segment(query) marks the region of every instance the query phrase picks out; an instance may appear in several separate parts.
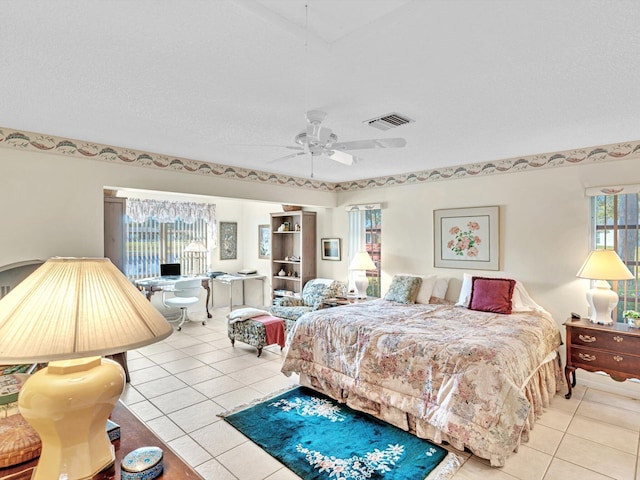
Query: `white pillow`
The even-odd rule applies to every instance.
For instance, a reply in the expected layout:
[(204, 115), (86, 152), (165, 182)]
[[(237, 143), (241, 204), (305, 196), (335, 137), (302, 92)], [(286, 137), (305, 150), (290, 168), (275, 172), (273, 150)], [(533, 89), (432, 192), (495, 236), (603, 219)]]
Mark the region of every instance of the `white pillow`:
[(247, 307), (230, 311), (226, 316), (230, 324), (241, 321), (255, 317), (265, 315), (269, 315), (271, 314), (267, 311), (251, 307)]
[(445, 299), (450, 279), (445, 277), (437, 277), (433, 288), (432, 295), (434, 297)]
[(402, 273), (403, 274), (397, 274), (401, 276), (420, 277), (422, 280), (421, 285), (416, 298), (415, 303), (418, 304), (428, 304), (433, 292), (434, 285), (435, 285), (437, 276), (435, 274), (429, 275), (422, 275)]
[[(529, 295), (520, 281), (516, 280), (516, 282), (512, 297), (512, 312), (540, 311), (544, 312), (545, 310), (536, 303)], [(458, 306), (468, 307), (470, 300), (472, 288), (472, 279), (473, 275), (464, 272), (462, 286), (460, 291), (459, 298), (456, 304)]]
[(463, 276), (463, 280), (460, 292), (458, 301), (455, 305), (459, 306), (468, 307), (469, 305), (472, 287), (472, 275), (464, 272)]
[(531, 298), (521, 282), (516, 280), (516, 283), (512, 298), (512, 312), (536, 311), (547, 312)]

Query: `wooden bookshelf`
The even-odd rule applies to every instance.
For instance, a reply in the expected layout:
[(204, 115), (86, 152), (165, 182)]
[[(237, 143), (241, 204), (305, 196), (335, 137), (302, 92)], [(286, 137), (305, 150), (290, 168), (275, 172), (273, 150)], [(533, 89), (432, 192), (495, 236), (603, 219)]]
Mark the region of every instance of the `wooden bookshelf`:
[[(284, 296), (299, 296), (306, 282), (316, 277), (316, 212), (300, 211), (281, 212), (271, 213), (271, 277), (272, 299)], [(284, 276), (278, 273), (284, 271)]]

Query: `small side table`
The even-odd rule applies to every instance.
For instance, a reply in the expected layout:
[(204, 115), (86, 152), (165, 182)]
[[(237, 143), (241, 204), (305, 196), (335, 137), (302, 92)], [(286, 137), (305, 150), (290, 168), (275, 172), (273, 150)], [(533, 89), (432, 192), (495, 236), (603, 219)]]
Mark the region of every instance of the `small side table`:
[(576, 384), (576, 375), (575, 370), (579, 368), (593, 372), (601, 371), (607, 373), (613, 380), (622, 381), (631, 378), (640, 379), (640, 329), (621, 323), (615, 323), (611, 325), (599, 325), (584, 319), (570, 319), (565, 322), (566, 332), (566, 358), (565, 375), (568, 387), (567, 399), (571, 398), (573, 388)]

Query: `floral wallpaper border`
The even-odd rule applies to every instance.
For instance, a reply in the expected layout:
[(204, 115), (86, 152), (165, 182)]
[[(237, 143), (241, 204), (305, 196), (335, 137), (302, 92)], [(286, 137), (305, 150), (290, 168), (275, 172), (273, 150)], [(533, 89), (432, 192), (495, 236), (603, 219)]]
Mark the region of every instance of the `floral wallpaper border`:
[(231, 179), (310, 189), (320, 191), (351, 191), (365, 189), (414, 184), (487, 175), (527, 171), (563, 166), (586, 164), (585, 163), (640, 158), (640, 140), (635, 141), (518, 157), (514, 158), (435, 169), (383, 177), (336, 183), (320, 181), (219, 164), (139, 151), (89, 142), (68, 139), (44, 134), (0, 128), (0, 147), (42, 152), (124, 164), (148, 168), (165, 169), (206, 176), (225, 177)]

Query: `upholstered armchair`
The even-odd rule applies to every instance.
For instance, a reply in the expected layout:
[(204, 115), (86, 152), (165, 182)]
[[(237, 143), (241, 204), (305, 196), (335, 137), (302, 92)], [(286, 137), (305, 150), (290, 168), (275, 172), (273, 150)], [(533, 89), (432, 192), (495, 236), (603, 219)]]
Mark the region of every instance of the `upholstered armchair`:
[(270, 310), (271, 315), (287, 320), (296, 321), (299, 317), (305, 313), (323, 308), (326, 299), (342, 296), (346, 296), (347, 288), (345, 284), (337, 280), (321, 278), (317, 278), (309, 281), (305, 284), (301, 294), (301, 298), (284, 297), (277, 300)]

